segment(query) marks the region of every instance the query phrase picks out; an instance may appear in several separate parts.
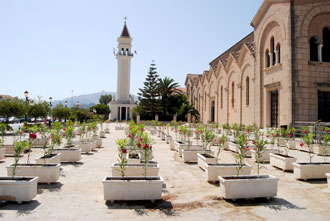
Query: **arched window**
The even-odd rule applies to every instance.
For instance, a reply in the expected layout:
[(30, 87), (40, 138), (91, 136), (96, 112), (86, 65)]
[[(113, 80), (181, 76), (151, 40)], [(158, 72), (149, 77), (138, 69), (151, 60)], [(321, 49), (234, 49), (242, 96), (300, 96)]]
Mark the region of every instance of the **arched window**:
[(272, 57), (272, 59), (270, 65), (271, 66), (276, 64), (276, 57), (274, 49), (275, 51), (275, 44), (274, 37), (272, 37), (270, 41), (270, 50)]
[(279, 42), (276, 47), (276, 50), (277, 54), (276, 53), (277, 57), (277, 63), (281, 63), (281, 50)]
[(324, 28), (323, 31), (323, 40), (322, 57), (322, 61), (326, 62), (330, 62), (330, 32), (329, 28)]
[(310, 61), (318, 61), (318, 46), (320, 43), (320, 38), (318, 37), (311, 37), (310, 40)]
[(223, 86), (221, 86), (220, 94), (221, 92), (220, 96), (220, 98), (221, 110), (223, 107)]
[(234, 82), (232, 82), (232, 106), (234, 109), (234, 97), (235, 99), (234, 94)]
[(265, 66), (266, 68), (270, 67), (270, 58), (269, 51), (268, 48), (265, 52)]
[(127, 47), (126, 51), (126, 55), (129, 55), (129, 49)]
[(246, 77), (246, 105), (249, 106), (249, 77)]

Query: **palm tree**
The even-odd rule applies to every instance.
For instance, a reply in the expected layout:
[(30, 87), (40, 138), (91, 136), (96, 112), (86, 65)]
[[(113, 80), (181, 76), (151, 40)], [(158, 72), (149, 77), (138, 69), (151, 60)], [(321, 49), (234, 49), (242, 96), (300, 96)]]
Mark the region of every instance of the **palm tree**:
[(178, 90), (179, 84), (174, 81), (173, 79), (166, 77), (163, 79), (159, 79), (159, 91), (161, 98), (162, 106), (163, 110), (163, 114), (164, 116), (167, 115), (168, 111), (167, 112), (168, 106), (168, 100), (170, 96), (174, 93), (182, 93), (180, 92), (182, 91)]

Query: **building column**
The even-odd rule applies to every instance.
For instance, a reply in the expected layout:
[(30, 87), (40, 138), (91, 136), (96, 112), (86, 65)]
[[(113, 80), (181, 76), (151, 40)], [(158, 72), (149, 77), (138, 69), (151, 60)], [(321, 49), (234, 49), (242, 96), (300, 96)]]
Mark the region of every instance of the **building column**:
[(270, 61), (269, 66), (273, 66), (274, 65), (273, 62), (273, 53), (269, 52)]
[(122, 117), (122, 108), (120, 107), (119, 106), (120, 112), (119, 111), (120, 115), (119, 113), (120, 119), (117, 120), (121, 121)]
[(126, 117), (125, 115), (126, 118), (126, 122), (128, 119), (128, 107), (125, 107), (126, 111)]
[(319, 62), (323, 62), (322, 57), (322, 52), (323, 44), (319, 44), (318, 47), (318, 60)]
[(278, 58), (278, 50), (275, 50), (275, 64), (274, 65), (279, 63)]

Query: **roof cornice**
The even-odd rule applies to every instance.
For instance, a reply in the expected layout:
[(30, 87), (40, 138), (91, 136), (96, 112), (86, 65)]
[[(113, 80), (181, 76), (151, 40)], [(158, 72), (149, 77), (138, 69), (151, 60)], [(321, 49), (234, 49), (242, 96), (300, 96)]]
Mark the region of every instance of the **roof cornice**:
[(251, 22), (251, 26), (255, 28), (259, 23), (261, 20), (263, 16), (267, 11), (269, 7), (273, 4), (280, 3), (287, 3), (291, 1), (289, 0), (264, 0), (264, 1), (258, 10), (256, 14)]

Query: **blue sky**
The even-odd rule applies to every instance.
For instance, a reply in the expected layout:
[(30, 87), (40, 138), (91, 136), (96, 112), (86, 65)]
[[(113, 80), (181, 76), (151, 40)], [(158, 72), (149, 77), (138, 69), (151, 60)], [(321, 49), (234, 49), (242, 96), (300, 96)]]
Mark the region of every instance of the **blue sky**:
[(253, 30), (250, 23), (261, 4), (262, 0), (166, 0), (160, 1), (154, 0), (25, 0), (0, 0), (0, 94), (8, 94), (13, 96), (24, 97), (23, 91), (28, 90), (32, 98), (39, 96), (46, 100), (51, 96), (55, 99), (61, 99), (71, 96), (71, 90), (77, 95), (102, 91), (116, 91), (117, 62), (113, 54), (113, 47), (117, 48), (117, 39), (123, 27), (123, 17), (128, 16), (127, 25), (133, 40), (133, 50), (137, 50), (137, 55), (132, 59), (131, 74), (131, 93), (136, 94), (142, 86), (152, 60), (155, 60), (159, 75), (163, 77), (167, 76), (175, 79), (182, 87), (187, 73), (201, 73), (209, 68), (208, 63), (219, 55)]

